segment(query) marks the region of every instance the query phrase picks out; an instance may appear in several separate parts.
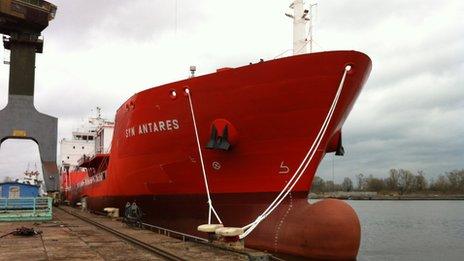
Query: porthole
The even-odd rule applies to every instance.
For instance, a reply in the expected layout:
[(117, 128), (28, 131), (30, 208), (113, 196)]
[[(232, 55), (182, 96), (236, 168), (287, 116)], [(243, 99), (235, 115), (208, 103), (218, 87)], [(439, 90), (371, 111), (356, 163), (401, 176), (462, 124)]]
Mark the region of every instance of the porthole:
[(349, 74), (351, 74), (355, 71), (354, 69), (354, 65), (352, 64), (346, 64), (345, 68), (345, 72)]
[(176, 90), (172, 89), (174, 90), (170, 90), (169, 95), (170, 98), (172, 99), (176, 99), (177, 95), (177, 94)]

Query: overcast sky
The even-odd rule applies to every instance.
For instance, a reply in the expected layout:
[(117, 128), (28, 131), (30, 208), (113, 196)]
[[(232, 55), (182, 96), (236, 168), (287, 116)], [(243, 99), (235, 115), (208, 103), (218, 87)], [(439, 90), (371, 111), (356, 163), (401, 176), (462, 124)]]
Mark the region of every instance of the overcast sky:
[[(55, 0), (58, 10), (56, 18), (44, 32), (45, 43), (44, 52), (37, 57), (35, 104), (39, 111), (59, 118), (59, 139), (66, 137), (88, 117), (95, 106), (103, 107), (103, 116), (112, 118), (120, 104), (137, 91), (185, 78), (190, 65), (197, 65), (197, 75), (209, 73), (220, 67), (236, 67), (261, 59), (271, 59), (292, 48), (292, 22), (284, 15), (290, 2), (274, 0), (206, 0), (134, 0), (130, 1), (110, 0), (81, 1)], [(326, 0), (318, 2), (314, 25), (315, 51), (322, 51), (346, 49), (363, 51), (373, 59), (373, 68), (369, 79), (343, 128), (345, 157), (327, 155), (317, 174), (329, 180), (332, 176), (332, 164), (336, 181), (362, 173), (385, 177), (390, 168), (406, 168), (415, 171), (423, 169), (429, 178), (450, 170), (464, 168), (464, 18), (464, 1), (400, 0)], [(0, 151), (0, 180), (5, 176), (20, 176), (28, 166), (40, 165), (37, 146), (31, 141), (8, 140), (2, 144)], [(0, 109), (6, 105), (8, 89), (8, 66), (0, 63)], [(2, 59), (9, 60), (9, 52), (2, 51)]]

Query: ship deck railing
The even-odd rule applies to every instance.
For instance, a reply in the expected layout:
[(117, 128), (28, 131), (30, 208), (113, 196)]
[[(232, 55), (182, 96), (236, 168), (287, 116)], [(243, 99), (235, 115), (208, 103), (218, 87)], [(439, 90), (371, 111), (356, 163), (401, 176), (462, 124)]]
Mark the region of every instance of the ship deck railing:
[(24, 197), (22, 198), (0, 198), (0, 221), (43, 221), (52, 219), (52, 198), (48, 197)]

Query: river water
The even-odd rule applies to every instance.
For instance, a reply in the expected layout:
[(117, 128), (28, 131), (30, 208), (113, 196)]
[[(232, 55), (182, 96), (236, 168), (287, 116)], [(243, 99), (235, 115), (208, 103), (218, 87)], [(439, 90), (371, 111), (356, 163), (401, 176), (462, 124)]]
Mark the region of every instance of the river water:
[(452, 260), (464, 260), (464, 201), (455, 200), (447, 201), (438, 200), (430, 201), (426, 200), (414, 201), (405, 200), (391, 201), (382, 201), (355, 200), (347, 201), (356, 211), (360, 219), (362, 231), (362, 240), (358, 260), (437, 260), (443, 261)]

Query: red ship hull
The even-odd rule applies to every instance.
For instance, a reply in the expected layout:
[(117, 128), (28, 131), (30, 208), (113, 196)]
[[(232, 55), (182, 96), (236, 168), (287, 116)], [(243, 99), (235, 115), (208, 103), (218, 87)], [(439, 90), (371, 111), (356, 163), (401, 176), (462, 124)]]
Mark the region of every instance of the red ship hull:
[[(207, 222), (208, 208), (205, 188), (188, 97), (184, 92), (187, 87), (190, 91), (207, 175), (214, 206), (226, 226), (243, 226), (253, 221), (272, 201), (292, 177), (318, 133), (336, 95), (346, 66), (350, 65), (352, 69), (347, 73), (339, 100), (327, 129), (307, 169), (283, 204), (252, 232), (245, 242), (248, 246), (291, 255), (319, 258), (355, 258), (359, 245), (359, 223), (354, 212), (342, 204), (332, 202), (309, 205), (306, 199), (314, 174), (325, 153), (341, 149), (341, 128), (364, 84), (370, 71), (371, 61), (366, 55), (353, 51), (337, 51), (294, 56), (227, 70), (161, 86), (135, 94), (118, 109), (115, 120), (115, 127), (109, 163), (104, 176), (75, 184), (70, 199), (75, 200), (85, 197), (89, 208), (97, 210), (110, 206), (123, 208), (126, 202), (135, 200), (146, 214), (147, 222), (182, 232), (199, 235), (195, 227)], [(228, 125), (228, 141), (231, 145), (230, 150), (210, 149), (204, 148), (211, 139), (213, 125), (224, 135), (224, 124)], [(335, 234), (332, 228), (321, 230), (321, 226), (336, 225), (340, 230)], [(335, 247), (338, 254), (329, 254), (333, 249), (326, 249)], [(320, 216), (327, 212), (329, 216)]]

